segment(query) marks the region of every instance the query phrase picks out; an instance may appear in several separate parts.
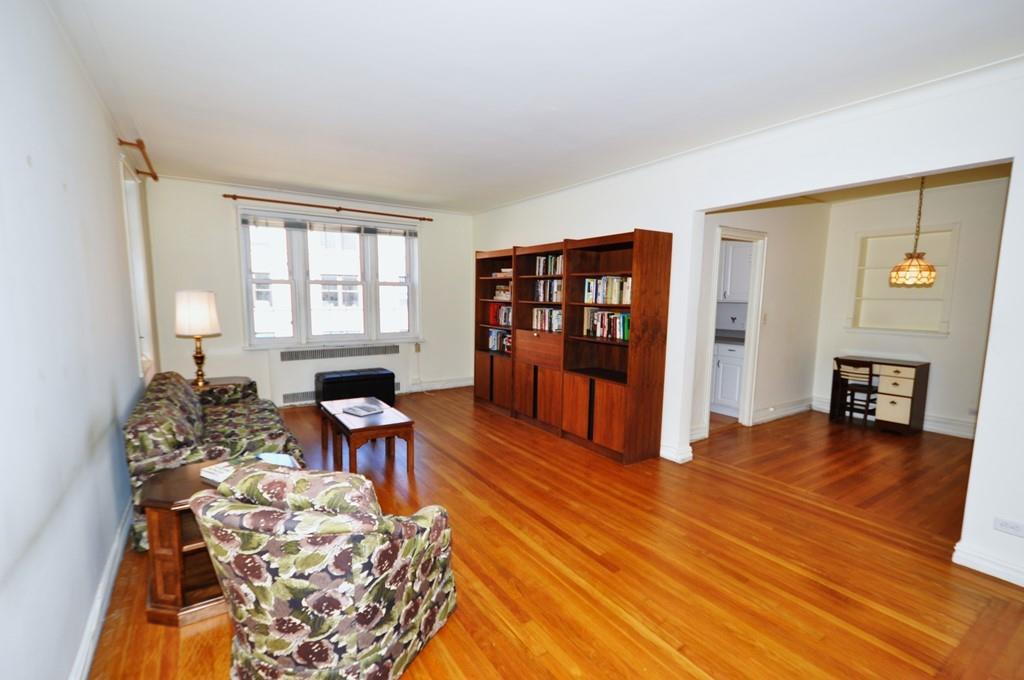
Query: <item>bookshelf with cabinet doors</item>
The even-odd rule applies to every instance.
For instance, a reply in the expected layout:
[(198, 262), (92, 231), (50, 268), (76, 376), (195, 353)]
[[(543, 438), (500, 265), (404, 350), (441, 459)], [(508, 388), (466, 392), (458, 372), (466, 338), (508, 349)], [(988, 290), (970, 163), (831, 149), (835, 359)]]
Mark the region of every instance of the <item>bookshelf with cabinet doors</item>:
[[(511, 413), (558, 431), (563, 436), (625, 463), (659, 456), (672, 239), (669, 233), (638, 229), (627, 233), (477, 254), (478, 294), (481, 280), (489, 284), (490, 272), (513, 268), (511, 403)], [(477, 295), (477, 398), (495, 403), (494, 355), (488, 364), (483, 357), (480, 326), (484, 299)], [(538, 257), (561, 257), (559, 271), (538, 272)], [(560, 292), (556, 299), (546, 299), (557, 284)], [(555, 312), (560, 312), (560, 326), (551, 323)], [(537, 281), (554, 282), (538, 288)], [(537, 308), (551, 310), (538, 315)]]
[(491, 251), (476, 253), (476, 282), (474, 364), (474, 395), (476, 399), (504, 410), (512, 408), (513, 371), (512, 348), (514, 286), (513, 277), (513, 249)]
[(549, 429), (561, 429), (561, 403), (565, 281), (564, 272), (564, 243), (557, 243), (514, 248), (514, 338), (513, 416), (530, 419)]

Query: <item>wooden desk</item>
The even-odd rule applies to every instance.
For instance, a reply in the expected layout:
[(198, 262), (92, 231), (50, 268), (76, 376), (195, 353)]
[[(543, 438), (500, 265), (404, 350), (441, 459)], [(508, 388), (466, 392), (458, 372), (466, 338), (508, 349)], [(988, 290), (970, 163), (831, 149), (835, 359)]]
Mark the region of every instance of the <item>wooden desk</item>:
[(830, 410), (830, 419), (842, 421), (844, 417), (843, 407), (845, 391), (844, 381), (838, 371), (839, 363), (856, 366), (870, 366), (877, 381), (878, 392), (875, 419), (879, 429), (902, 433), (922, 431), (930, 366), (929, 362), (910, 361), (878, 357), (854, 356), (839, 356), (834, 358)]
[(148, 556), (149, 579), (146, 615), (150, 622), (175, 626), (185, 625), (227, 612), (227, 607), (204, 541), (188, 504), (189, 498), (199, 490), (215, 488), (204, 482), (199, 475), (199, 470), (220, 461), (204, 461), (157, 473), (142, 486), (140, 505), (145, 508), (150, 547)]
[[(326, 457), (328, 440), (328, 429), (331, 429), (334, 449), (334, 470), (342, 470), (341, 437), (345, 438), (348, 446), (349, 454), (349, 472), (356, 472), (358, 448), (369, 441), (382, 437), (386, 439), (386, 453), (389, 458), (395, 454), (395, 437), (402, 438), (406, 443), (406, 454), (407, 472), (410, 476), (414, 470), (414, 421), (400, 411), (373, 397), (325, 401), (321, 402), (321, 432), (323, 449)], [(364, 404), (377, 406), (383, 409), (381, 413), (363, 417), (346, 414), (343, 409), (351, 406)]]

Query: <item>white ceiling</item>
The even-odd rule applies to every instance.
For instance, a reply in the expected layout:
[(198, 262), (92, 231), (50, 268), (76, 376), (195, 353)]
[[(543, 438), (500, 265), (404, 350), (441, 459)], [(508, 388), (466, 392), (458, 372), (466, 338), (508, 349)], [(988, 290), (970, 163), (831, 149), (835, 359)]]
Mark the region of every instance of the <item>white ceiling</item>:
[(1013, 0), (711, 1), (517, 0), (433, 0), (429, 2), (313, 0), (50, 0), (76, 45), (124, 135), (144, 137), (160, 173), (475, 212), (562, 187), (711, 142), (1024, 53), (1024, 2)]

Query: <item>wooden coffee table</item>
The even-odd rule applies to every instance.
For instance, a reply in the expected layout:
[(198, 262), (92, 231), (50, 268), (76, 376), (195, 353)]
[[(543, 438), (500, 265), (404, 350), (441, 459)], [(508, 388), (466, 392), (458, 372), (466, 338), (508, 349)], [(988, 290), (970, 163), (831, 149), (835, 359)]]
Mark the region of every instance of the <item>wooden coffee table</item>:
[[(386, 441), (386, 453), (389, 458), (394, 456), (395, 448), (395, 437), (403, 439), (406, 444), (406, 453), (407, 473), (411, 475), (414, 471), (414, 421), (400, 411), (373, 397), (358, 398), (326, 401), (320, 403), (322, 444), (325, 457), (328, 453), (328, 430), (330, 430), (334, 448), (333, 465), (335, 470), (342, 470), (342, 456), (341, 437), (345, 438), (349, 452), (349, 472), (356, 472), (357, 460), (357, 452), (360, 446), (372, 440), (383, 437)], [(383, 409), (381, 413), (363, 417), (351, 415), (343, 412), (344, 408), (355, 405), (374, 405)]]
[(190, 497), (199, 490), (216, 488), (200, 479), (199, 470), (220, 461), (204, 461), (157, 473), (142, 486), (140, 505), (145, 508), (150, 547), (148, 555), (149, 569), (149, 582), (146, 612), (149, 622), (175, 626), (185, 625), (227, 612), (227, 607), (204, 541), (188, 502)]

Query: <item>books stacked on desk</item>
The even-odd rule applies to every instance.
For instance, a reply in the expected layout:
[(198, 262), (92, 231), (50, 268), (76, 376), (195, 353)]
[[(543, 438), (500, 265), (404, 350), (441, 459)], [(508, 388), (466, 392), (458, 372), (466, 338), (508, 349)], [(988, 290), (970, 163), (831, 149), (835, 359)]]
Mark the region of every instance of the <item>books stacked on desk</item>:
[(613, 340), (628, 341), (630, 333), (630, 313), (608, 311), (590, 307), (586, 307), (583, 311), (583, 327), (582, 331), (584, 336)]
[(561, 332), (563, 325), (563, 315), (561, 309), (540, 307), (534, 309), (532, 315), (532, 329), (550, 332)]
[(584, 283), (584, 303), (601, 304), (631, 304), (631, 298), (632, 276), (605, 276), (597, 278), (585, 278)]
[(541, 276), (546, 275), (562, 275), (563, 259), (563, 255), (548, 255), (546, 256), (538, 256), (536, 260), (535, 275)]

